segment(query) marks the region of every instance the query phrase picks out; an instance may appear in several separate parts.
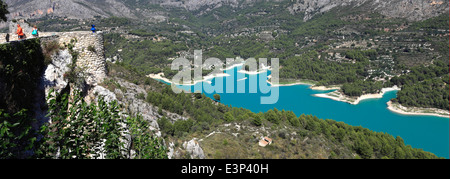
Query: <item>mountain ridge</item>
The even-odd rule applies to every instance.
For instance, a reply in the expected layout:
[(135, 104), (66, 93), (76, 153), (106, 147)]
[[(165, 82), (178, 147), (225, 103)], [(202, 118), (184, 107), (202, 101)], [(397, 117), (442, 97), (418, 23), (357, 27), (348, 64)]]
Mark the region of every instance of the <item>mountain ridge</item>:
[[(112, 0), (95, 0), (93, 1), (81, 0), (5, 0), (9, 7), (10, 14), (9, 17), (13, 19), (18, 18), (27, 18), (31, 19), (38, 18), (45, 16), (51, 16), (64, 17), (76, 19), (83, 19), (96, 17), (108, 17), (115, 16), (136, 19), (158, 15), (170, 8), (180, 8), (189, 11), (202, 11), (201, 14), (226, 5), (235, 8), (244, 8), (253, 5), (262, 1), (272, 1), (272, 0), (187, 0), (182, 1), (168, 0), (152, 0), (144, 2), (136, 1)], [(411, 21), (417, 21), (426, 19), (437, 16), (449, 10), (449, 1), (445, 0), (408, 0), (410, 1), (396, 0), (392, 1), (388, 0), (328, 0), (323, 1), (319, 0), (298, 0), (289, 2), (286, 0), (273, 0), (278, 3), (288, 3), (286, 10), (293, 14), (300, 13), (304, 13), (304, 22), (317, 15), (328, 11), (337, 7), (344, 7), (359, 8), (363, 10), (378, 12), (386, 16), (394, 18), (405, 18)]]
[(442, 0), (411, 0), (407, 1), (397, 0), (392, 1), (390, 0), (326, 0), (322, 1), (316, 0), (297, 0), (289, 9), (290, 13), (304, 12), (305, 14), (304, 21), (309, 20), (315, 15), (321, 13), (326, 12), (336, 7), (351, 6), (349, 7), (358, 8), (368, 11), (373, 11), (378, 12), (383, 15), (393, 18), (405, 18), (411, 21), (418, 21), (426, 19), (437, 16), (444, 12), (448, 12), (449, 5), (448, 1)]

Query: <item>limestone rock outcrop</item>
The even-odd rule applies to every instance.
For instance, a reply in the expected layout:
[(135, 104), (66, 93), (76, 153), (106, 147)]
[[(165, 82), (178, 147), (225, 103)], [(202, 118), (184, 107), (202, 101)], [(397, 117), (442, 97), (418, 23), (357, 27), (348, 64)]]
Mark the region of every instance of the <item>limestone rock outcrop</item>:
[(359, 8), (368, 12), (378, 12), (388, 17), (397, 18), (405, 18), (411, 21), (417, 21), (427, 19), (449, 11), (449, 1), (447, 0), (374, 0), (297, 0), (294, 4), (287, 9), (292, 13), (304, 13), (304, 22), (310, 19), (314, 16), (328, 11), (336, 7), (355, 8)]
[(205, 155), (202, 149), (196, 139), (195, 138), (187, 142), (185, 142), (184, 141), (183, 146), (191, 157), (193, 159), (204, 159), (205, 157)]
[(79, 0), (75, 1), (71, 0), (54, 0), (50, 1), (34, 0), (4, 0), (9, 6), (10, 13), (9, 17), (13, 19), (20, 18), (38, 18), (49, 15), (60, 17), (66, 17), (76, 19), (83, 19), (92, 18), (96, 16), (107, 17), (116, 16), (137, 19), (144, 17), (147, 19), (154, 19), (157, 21), (161, 21), (167, 18), (167, 11), (141, 8), (144, 4), (157, 4), (165, 8), (183, 8), (190, 11), (195, 11), (199, 14), (204, 14), (218, 8), (225, 6), (230, 6), (234, 8), (243, 8), (250, 7), (262, 1), (274, 1), (278, 2), (285, 1), (290, 1), (287, 10), (292, 13), (303, 13), (305, 21), (310, 19), (316, 15), (330, 10), (336, 7), (355, 8), (360, 8), (368, 12), (377, 12), (389, 17), (396, 17), (405, 18), (412, 21), (416, 21), (425, 19), (439, 15), (449, 10), (449, 0), (341, 0), (243, 0), (182, 0), (149, 0), (144, 2), (140, 1), (125, 1), (113, 0), (101, 1)]

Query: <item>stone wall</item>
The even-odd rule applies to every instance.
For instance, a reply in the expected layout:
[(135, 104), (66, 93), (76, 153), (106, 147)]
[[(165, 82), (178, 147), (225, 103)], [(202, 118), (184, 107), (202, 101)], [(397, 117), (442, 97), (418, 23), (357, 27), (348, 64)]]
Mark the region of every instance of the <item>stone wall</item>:
[(23, 32), (27, 38), (31, 38), (32, 37), (31, 32), (32, 34), (33, 25), (30, 24), (26, 21), (22, 19), (21, 19), (14, 22), (10, 22), (9, 25), (9, 32), (11, 36), (17, 40), (17, 33), (16, 35), (17, 29), (17, 23), (18, 25), (19, 23), (23, 30)]
[[(79, 55), (77, 61), (77, 66), (81, 69), (82, 75), (86, 80), (87, 84), (91, 85), (91, 86), (101, 82), (106, 76), (106, 61), (104, 57), (103, 34), (102, 32), (98, 32), (94, 34), (88, 31), (76, 31), (74, 32), (39, 32), (39, 36), (41, 40), (41, 44), (44, 44), (50, 41), (56, 41), (61, 45), (59, 46), (64, 46), (70, 43), (72, 39), (76, 39), (74, 49)], [(19, 21), (9, 23), (9, 41), (16, 41), (19, 39), (15, 33), (17, 28), (17, 24), (20, 24), (23, 30), (26, 35), (26, 39), (30, 39), (34, 37), (31, 35), (32, 29), (32, 24), (30, 24), (24, 20), (17, 20)], [(0, 33), (0, 43), (6, 43), (6, 37), (7, 33)]]
[(104, 55), (103, 36), (103, 32), (98, 32), (94, 34), (91, 32), (83, 31), (78, 32), (67, 32), (57, 33), (58, 38), (57, 40), (60, 46), (68, 45), (72, 40), (76, 41), (75, 45), (73, 49), (79, 54), (76, 62), (77, 66), (81, 69), (84, 74), (80, 74), (85, 77), (86, 81), (89, 85), (96, 85), (102, 81), (106, 76), (106, 61)]
[(9, 34), (9, 41), (17, 41), (18, 39), (18, 37), (16, 33), (17, 29), (17, 24), (20, 24), (26, 37), (28, 38), (32, 38), (33, 36), (31, 35), (33, 26), (24, 20), (19, 20), (15, 22), (11, 22), (11, 20), (8, 24), (9, 33), (0, 33), (0, 43), (5, 43), (6, 41), (6, 35)]
[[(68, 45), (73, 39), (74, 43), (73, 50), (79, 54), (76, 63), (78, 69), (77, 74), (85, 79), (90, 88), (94, 88), (101, 82), (106, 78), (106, 64), (103, 52), (103, 35), (101, 32), (96, 34), (81, 31), (79, 32), (63, 32), (59, 33), (55, 32), (47, 32), (41, 33), (40, 41), (42, 50), (47, 43), (56, 42), (62, 47)], [(73, 90), (65, 76), (71, 69), (69, 66), (71, 65), (73, 61), (72, 56), (68, 48), (64, 48), (51, 56), (52, 62), (46, 66), (40, 80), (34, 107), (35, 117), (40, 125), (50, 120), (46, 116), (47, 112), (46, 108), (47, 104), (47, 95), (51, 89), (59, 93), (69, 90)], [(90, 45), (94, 50), (90, 51), (87, 49)], [(80, 89), (84, 91), (88, 89)]]
[[(77, 31), (73, 32), (40, 32), (41, 45), (49, 42), (54, 41), (58, 42), (62, 47), (69, 44), (73, 40), (76, 42), (74, 47), (74, 51), (78, 52), (77, 67), (81, 68), (82, 75), (85, 79), (87, 83), (91, 86), (101, 82), (106, 76), (106, 60), (104, 56), (103, 33), (100, 31), (94, 34), (89, 31)], [(0, 33), (0, 43), (6, 43), (5, 37), (7, 33)], [(14, 35), (11, 35), (10, 41), (14, 41), (17, 40), (17, 37), (13, 38)]]

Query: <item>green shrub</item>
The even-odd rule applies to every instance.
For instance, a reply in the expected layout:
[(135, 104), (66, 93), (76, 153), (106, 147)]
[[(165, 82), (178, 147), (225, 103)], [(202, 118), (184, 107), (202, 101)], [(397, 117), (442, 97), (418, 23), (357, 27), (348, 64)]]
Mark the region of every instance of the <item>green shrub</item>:
[(36, 140), (36, 136), (33, 135), (33, 131), (31, 129), (30, 121), (34, 121), (27, 114), (27, 110), (23, 109), (16, 113), (11, 115), (7, 113), (0, 109), (0, 159), (6, 159), (23, 158), (27, 157), (26, 151), (32, 149), (33, 145)]
[(31, 109), (32, 105), (30, 102), (34, 99), (34, 91), (37, 86), (44, 67), (44, 56), (42, 52), (39, 39), (29, 39), (27, 40), (5, 44), (0, 44), (0, 77), (3, 81), (4, 84), (3, 89), (0, 89), (0, 109), (5, 109), (7, 113), (13, 114), (23, 109)]
[(89, 45), (87, 49), (89, 51), (96, 53), (96, 50), (94, 46), (90, 45)]
[(58, 53), (61, 48), (58, 43), (57, 41), (51, 41), (43, 44), (43, 48), (44, 60), (45, 58), (44, 64), (47, 65), (52, 63), (52, 58), (51, 58), (53, 54)]
[(216, 101), (220, 101), (221, 100), (221, 96), (218, 94), (214, 94), (213, 96)]
[(163, 134), (173, 136), (174, 134), (174, 125), (165, 117), (163, 117), (159, 119), (158, 118), (157, 122), (160, 129)]
[[(158, 139), (153, 134), (149, 129), (150, 124), (140, 116), (125, 118), (119, 114), (119, 108), (117, 101), (105, 102), (103, 97), (99, 97), (98, 104), (92, 104), (88, 105), (83, 99), (80, 92), (76, 91), (71, 97), (67, 94), (59, 94), (53, 91), (49, 91), (49, 116), (53, 122), (44, 125), (41, 129), (42, 138), (37, 146), (36, 155), (37, 158), (56, 158), (68, 159), (99, 158), (101, 153), (105, 153), (105, 158), (112, 159), (128, 158), (127, 154), (129, 154), (131, 149), (135, 151), (135, 158), (140, 159), (163, 158), (167, 158), (166, 149)], [(128, 149), (124, 142), (128, 140), (122, 133), (126, 128), (130, 133), (132, 146)], [(127, 124), (125, 128), (123, 124)]]
[(145, 100), (145, 94), (144, 93), (140, 93), (136, 95), (137, 100), (138, 99)]
[(260, 117), (256, 117), (251, 119), (251, 123), (256, 126), (261, 126), (262, 125), (262, 121)]

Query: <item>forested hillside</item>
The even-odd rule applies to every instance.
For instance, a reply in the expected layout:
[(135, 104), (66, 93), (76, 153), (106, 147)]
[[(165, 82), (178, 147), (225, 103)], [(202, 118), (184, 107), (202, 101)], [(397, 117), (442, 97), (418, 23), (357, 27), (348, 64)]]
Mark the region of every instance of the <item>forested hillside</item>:
[[(389, 18), (376, 12), (364, 11), (360, 9), (339, 7), (304, 22), (302, 14), (291, 14), (285, 9), (290, 3), (283, 3), (265, 2), (246, 9), (233, 8), (229, 6), (222, 6), (213, 12), (201, 13), (197, 11), (191, 12), (182, 10), (174, 12), (168, 23), (159, 23), (149, 27), (137, 25), (129, 28), (130, 34), (137, 36), (132, 38), (111, 34), (107, 39), (108, 56), (120, 55), (123, 59), (123, 63), (137, 68), (146, 73), (155, 73), (164, 72), (165, 76), (170, 79), (176, 73), (169, 70), (170, 59), (187, 54), (192, 54), (194, 49), (202, 49), (205, 57), (216, 57), (220, 59), (239, 57), (245, 58), (279, 58), (281, 67), (280, 74), (281, 80), (299, 79), (316, 81), (317, 85), (342, 85), (341, 92), (346, 95), (356, 97), (364, 94), (380, 92), (381, 88), (395, 85), (404, 86), (393, 81), (398, 76), (406, 75), (415, 68), (421, 66), (429, 68), (437, 63), (448, 67), (448, 13), (423, 21), (413, 22), (399, 18)], [(162, 44), (172, 42), (167, 46), (163, 47), (163, 51), (145, 50), (145, 44)], [(154, 41), (150, 43), (148, 34), (152, 37), (164, 37), (168, 39), (161, 42)], [(427, 107), (442, 108), (446, 107), (434, 102), (425, 102)], [(403, 104), (407, 106), (414, 106), (415, 104), (399, 100)], [(411, 95), (410, 100), (418, 101), (417, 96)], [(147, 56), (153, 56), (152, 60), (148, 60)], [(448, 92), (444, 91), (444, 97), (448, 96)], [(430, 98), (443, 98), (438, 95)], [(123, 43), (125, 39), (132, 43)], [(444, 88), (449, 86), (443, 83)], [(408, 88), (415, 91), (419, 89)], [(229, 11), (235, 12), (230, 15)]]
[[(336, 7), (322, 14), (318, 14), (304, 22), (304, 14), (300, 13), (291, 14), (287, 9), (291, 4), (285, 0), (281, 2), (262, 2), (247, 8), (240, 8), (224, 5), (212, 11), (201, 9), (191, 11), (183, 9), (150, 6), (159, 10), (170, 12), (168, 21), (151, 24), (119, 17), (91, 19), (90, 23), (97, 24), (110, 32), (105, 39), (106, 57), (121, 59), (123, 65), (135, 68), (146, 74), (164, 73), (165, 77), (171, 79), (176, 72), (169, 69), (170, 60), (181, 56), (192, 60), (193, 50), (203, 50), (204, 59), (211, 57), (222, 59), (240, 57), (245, 58), (280, 58), (280, 73), (281, 81), (312, 80), (318, 85), (337, 85), (342, 87), (340, 92), (352, 98), (371, 93), (379, 93), (381, 88), (397, 85), (401, 88), (404, 84), (395, 82), (396, 77), (406, 75), (415, 68), (421, 66), (428, 68), (434, 64), (441, 62), (448, 67), (448, 13), (417, 22), (399, 18), (391, 18), (376, 12), (363, 10), (368, 7)], [(426, 89), (436, 89), (436, 93), (430, 95), (429, 99), (444, 99), (439, 102), (432, 101), (420, 102), (427, 105), (405, 101), (420, 101), (418, 95), (408, 95), (408, 100), (404, 96), (405, 92), (400, 91), (398, 101), (406, 106), (428, 107), (448, 109), (444, 104), (449, 93), (442, 89), (428, 83), (422, 83)], [(404, 86), (405, 90), (421, 93), (420, 89)], [(54, 25), (43, 24), (43, 28), (48, 27), (54, 29)], [(72, 28), (76, 26), (65, 25), (58, 28)], [(444, 89), (448, 87), (448, 83), (442, 83)]]
[(402, 86), (402, 90), (398, 92), (395, 102), (398, 102), (405, 106), (412, 106), (423, 107), (428, 108), (433, 107), (446, 110), (449, 109), (449, 70), (448, 65), (442, 62), (437, 62), (436, 65), (431, 65), (427, 67), (421, 66), (416, 67), (412, 68), (408, 74), (397, 77), (392, 78), (391, 82), (396, 85)]

